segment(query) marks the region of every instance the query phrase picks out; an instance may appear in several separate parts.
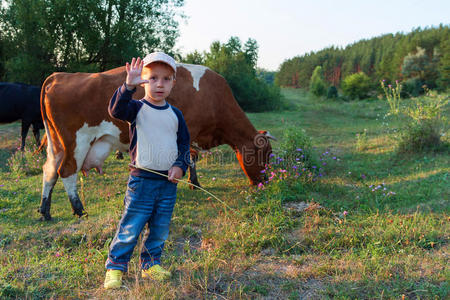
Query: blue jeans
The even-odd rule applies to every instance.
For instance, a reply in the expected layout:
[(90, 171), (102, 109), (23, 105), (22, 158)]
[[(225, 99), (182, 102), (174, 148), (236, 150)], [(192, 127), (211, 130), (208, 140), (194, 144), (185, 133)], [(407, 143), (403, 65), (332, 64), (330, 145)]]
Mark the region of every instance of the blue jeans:
[(160, 264), (160, 258), (164, 245), (169, 233), (169, 227), (176, 199), (177, 184), (171, 182), (167, 180), (162, 180), (137, 177), (130, 175), (124, 202), (124, 211), (114, 238), (110, 246), (108, 258), (105, 265), (107, 269), (113, 269), (127, 271), (127, 266), (137, 242), (139, 236), (147, 223), (148, 227), (147, 234), (144, 241), (140, 257), (142, 269), (147, 269), (153, 265)]

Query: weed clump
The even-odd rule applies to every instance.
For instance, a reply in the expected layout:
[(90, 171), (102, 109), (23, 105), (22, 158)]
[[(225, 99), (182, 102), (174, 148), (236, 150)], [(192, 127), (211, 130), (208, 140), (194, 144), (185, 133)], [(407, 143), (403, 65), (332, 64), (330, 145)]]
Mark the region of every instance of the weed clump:
[(403, 107), (400, 105), (401, 101), (401, 93), (402, 87), (396, 80), (396, 88), (388, 84), (387, 88), (382, 80), (381, 85), (385, 93), (388, 102), (390, 106), (390, 110), (388, 115), (395, 116), (398, 118), (405, 119), (405, 127), (400, 130), (400, 140), (398, 146), (398, 153), (413, 152), (421, 152), (429, 150), (435, 150), (440, 149), (443, 143), (442, 138), (448, 126), (447, 119), (442, 115), (449, 101), (449, 96), (439, 95), (435, 92), (425, 89), (427, 93), (424, 96), (412, 99), (412, 103)]
[(26, 146), (24, 151), (19, 151), (14, 152), (12, 156), (8, 159), (7, 164), (13, 176), (26, 176), (35, 175), (39, 174), (42, 170), (42, 166), (45, 160), (45, 157), (43, 153), (34, 154), (35, 147), (30, 146)]

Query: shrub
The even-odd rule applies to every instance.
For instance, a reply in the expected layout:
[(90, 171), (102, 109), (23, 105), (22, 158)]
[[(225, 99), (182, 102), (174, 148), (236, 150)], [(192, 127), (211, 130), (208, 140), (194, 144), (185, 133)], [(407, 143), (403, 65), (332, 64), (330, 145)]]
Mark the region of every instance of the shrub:
[(336, 87), (337, 86), (330, 86), (328, 89), (327, 94), (327, 98), (331, 99), (335, 99), (338, 98), (338, 91)]
[(366, 98), (368, 93), (370, 89), (370, 79), (365, 73), (361, 72), (360, 73), (356, 73), (348, 76), (344, 79), (342, 83), (342, 87), (343, 93), (353, 99), (362, 99)]
[(416, 97), (424, 93), (424, 82), (418, 78), (417, 77), (408, 79), (402, 83), (401, 97), (406, 98), (412, 97)]
[(428, 91), (426, 96), (414, 99), (414, 104), (410, 106), (405, 110), (404, 114), (408, 116), (410, 120), (407, 124), (405, 129), (402, 131), (399, 146), (399, 152), (421, 152), (421, 151), (438, 149), (442, 142), (441, 137), (445, 131), (446, 122), (446, 118), (441, 115), (445, 107), (449, 103), (449, 98), (434, 92)]
[(314, 71), (311, 77), (310, 84), (310, 91), (313, 95), (318, 96), (324, 96), (326, 93), (326, 84), (324, 78), (323, 72), (321, 66), (317, 66)]
[(278, 151), (279, 157), (283, 157), (283, 164), (290, 165), (294, 164), (300, 161), (302, 163), (307, 167), (311, 167), (316, 164), (317, 159), (314, 157), (314, 153), (312, 147), (312, 142), (310, 137), (306, 135), (304, 131), (297, 128), (290, 127), (285, 130), (284, 135), (280, 144), (280, 150)]

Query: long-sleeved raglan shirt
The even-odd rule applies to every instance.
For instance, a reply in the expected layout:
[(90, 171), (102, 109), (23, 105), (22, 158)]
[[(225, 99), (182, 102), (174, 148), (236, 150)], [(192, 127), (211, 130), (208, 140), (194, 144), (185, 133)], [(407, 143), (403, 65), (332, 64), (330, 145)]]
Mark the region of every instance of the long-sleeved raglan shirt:
[(108, 109), (110, 115), (115, 118), (129, 122), (130, 138), (130, 144), (129, 149), (131, 160), (131, 164), (138, 168), (130, 167), (130, 174), (136, 176), (158, 179), (168, 179), (159, 175), (140, 169), (141, 167), (153, 170), (167, 175), (169, 169), (173, 166), (179, 166), (183, 171), (183, 176), (188, 168), (190, 154), (189, 150), (190, 144), (190, 136), (183, 116), (180, 110), (166, 102), (165, 106), (157, 106), (152, 104), (144, 99), (138, 100), (133, 100), (132, 95), (136, 90), (129, 91), (124, 84), (116, 90), (110, 101)]

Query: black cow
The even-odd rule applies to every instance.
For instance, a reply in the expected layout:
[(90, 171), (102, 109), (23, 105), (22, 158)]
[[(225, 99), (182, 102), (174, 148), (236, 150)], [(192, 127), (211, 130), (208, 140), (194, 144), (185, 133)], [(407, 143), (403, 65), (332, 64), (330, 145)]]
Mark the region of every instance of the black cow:
[(25, 141), (30, 125), (33, 125), (33, 132), (38, 146), (40, 142), (40, 135), (39, 130), (44, 128), (41, 115), (40, 102), (40, 87), (19, 83), (12, 83), (0, 82), (0, 123), (10, 123), (22, 119), (22, 125), (21, 135), (22, 139), (21, 148), (23, 152), (25, 145)]

